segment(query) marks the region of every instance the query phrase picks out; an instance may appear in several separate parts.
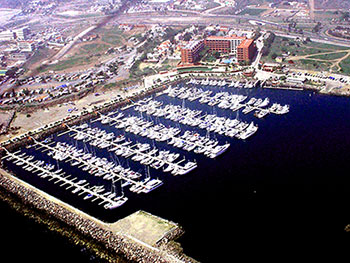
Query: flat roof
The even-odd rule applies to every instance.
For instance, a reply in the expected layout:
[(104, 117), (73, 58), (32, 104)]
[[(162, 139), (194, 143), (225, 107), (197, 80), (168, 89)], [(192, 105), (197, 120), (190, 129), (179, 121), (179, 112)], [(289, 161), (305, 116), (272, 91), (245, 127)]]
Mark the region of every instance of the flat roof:
[(247, 48), (251, 45), (253, 44), (254, 40), (252, 39), (246, 39), (242, 41), (238, 47), (239, 48)]
[(193, 48), (198, 44), (204, 40), (193, 40), (195, 41), (191, 41), (183, 48), (186, 49), (192, 49)]
[(153, 246), (160, 240), (166, 236), (169, 231), (174, 231), (179, 228), (178, 224), (159, 217), (155, 216), (144, 211), (140, 210), (124, 218), (119, 220), (111, 225), (110, 228), (113, 232), (120, 232), (131, 236), (149, 245)]
[(233, 35), (229, 36), (209, 36), (205, 39), (210, 40), (229, 40), (242, 39), (246, 39), (246, 37), (241, 37), (236, 35)]

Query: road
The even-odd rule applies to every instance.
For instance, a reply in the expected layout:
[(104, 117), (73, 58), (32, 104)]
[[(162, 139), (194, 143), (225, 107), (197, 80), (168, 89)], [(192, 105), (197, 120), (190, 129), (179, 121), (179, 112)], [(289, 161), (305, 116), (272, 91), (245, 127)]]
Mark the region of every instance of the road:
[(62, 58), (80, 39), (93, 30), (97, 28), (97, 25), (93, 25), (95, 26), (92, 26), (83, 31), (76, 36), (74, 38), (70, 43), (62, 48), (55, 56), (51, 58), (50, 62), (52, 62), (49, 64), (54, 64), (58, 62), (58, 60)]
[(266, 34), (267, 33), (263, 34), (257, 39), (256, 43), (257, 51), (258, 51), (255, 59), (252, 63), (251, 67), (255, 69), (256, 70), (258, 70), (258, 66), (262, 56), (262, 50), (264, 46), (264, 42), (263, 41), (266, 35)]
[(239, 24), (235, 23), (237, 19), (247, 22), (253, 22), (258, 25), (268, 25), (280, 28), (280, 30), (276, 29), (272, 31), (277, 34), (292, 38), (301, 37), (310, 37), (313, 41), (331, 44), (336, 44), (346, 46), (350, 46), (350, 40), (343, 40), (320, 33), (315, 33), (304, 31), (303, 35), (292, 33), (285, 33), (288, 29), (288, 25), (283, 25), (258, 18), (255, 16), (243, 15), (245, 16), (237, 15), (230, 15), (214, 14), (203, 12), (183, 12), (186, 16), (178, 15), (182, 12), (177, 11), (178, 12), (170, 12), (166, 15), (162, 15), (157, 13), (149, 14), (136, 13), (130, 14), (124, 14), (118, 17), (118, 23), (141, 24), (152, 24), (175, 25), (194, 25), (192, 24), (200, 25), (219, 24), (224, 26), (228, 26), (232, 27), (234, 25), (235, 28), (248, 29), (257, 28), (252, 26)]

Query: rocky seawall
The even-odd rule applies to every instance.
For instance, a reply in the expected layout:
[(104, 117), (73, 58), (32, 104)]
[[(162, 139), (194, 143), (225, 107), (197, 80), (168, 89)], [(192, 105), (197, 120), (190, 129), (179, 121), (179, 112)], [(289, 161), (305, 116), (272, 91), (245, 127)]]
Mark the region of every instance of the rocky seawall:
[[(174, 230), (170, 231), (153, 246), (145, 243), (127, 234), (113, 232), (102, 222), (76, 209), (45, 193), (21, 180), (11, 173), (0, 168), (0, 187), (20, 198), (23, 202), (60, 220), (66, 224), (73, 227), (82, 234), (89, 237), (102, 244), (116, 255), (120, 255), (127, 260), (131, 262), (150, 262), (154, 263), (179, 262), (198, 262), (184, 254), (180, 244), (173, 241), (183, 234), (183, 230), (180, 226)], [(28, 132), (27, 136), (19, 140), (12, 140), (2, 146), (11, 151), (16, 150), (33, 142), (31, 136), (37, 140), (45, 139), (52, 134), (61, 131), (66, 130), (66, 125), (72, 126), (86, 121), (103, 113), (122, 107), (134, 100), (141, 99), (153, 93), (162, 91), (166, 86), (164, 85), (159, 87), (153, 87), (134, 96), (114, 103), (110, 103), (99, 106), (92, 112), (86, 112), (75, 118), (71, 119), (64, 119), (50, 127), (45, 127), (37, 132)], [(5, 152), (0, 148), (0, 157)]]
[(154, 263), (183, 262), (197, 262), (193, 259), (188, 257), (182, 253), (181, 249), (174, 249), (174, 245), (167, 246), (168, 242), (179, 236), (183, 233), (182, 229), (178, 228), (161, 241), (157, 246), (153, 247), (122, 233), (114, 233), (104, 226), (81, 213), (74, 212), (70, 208), (57, 203), (54, 199), (43, 195), (40, 191), (16, 178), (15, 178), (6, 171), (0, 169), (0, 186), (11, 193), (19, 197), (23, 202), (32, 206), (37, 209), (45, 211), (48, 214), (62, 221), (68, 225), (73, 227), (84, 235), (92, 238), (96, 241), (103, 244), (106, 248), (117, 255), (121, 255), (131, 262), (150, 262)]

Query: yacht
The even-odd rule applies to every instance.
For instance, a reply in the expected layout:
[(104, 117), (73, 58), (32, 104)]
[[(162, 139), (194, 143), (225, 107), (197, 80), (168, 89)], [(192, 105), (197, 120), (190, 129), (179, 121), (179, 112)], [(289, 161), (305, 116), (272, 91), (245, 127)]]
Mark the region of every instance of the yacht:
[(141, 192), (146, 193), (148, 193), (153, 190), (157, 188), (163, 184), (163, 182), (159, 179), (153, 179), (149, 180), (145, 185), (144, 183), (144, 187), (141, 191)]
[(217, 147), (211, 149), (208, 154), (210, 158), (214, 158), (225, 152), (229, 147), (230, 145), (231, 144), (227, 143), (226, 144), (218, 146), (215, 146)]
[(241, 139), (246, 139), (254, 134), (255, 134), (258, 129), (258, 127), (256, 124), (255, 126), (253, 122), (251, 122), (248, 127), (247, 127), (245, 131), (242, 132), (235, 136), (238, 138)]

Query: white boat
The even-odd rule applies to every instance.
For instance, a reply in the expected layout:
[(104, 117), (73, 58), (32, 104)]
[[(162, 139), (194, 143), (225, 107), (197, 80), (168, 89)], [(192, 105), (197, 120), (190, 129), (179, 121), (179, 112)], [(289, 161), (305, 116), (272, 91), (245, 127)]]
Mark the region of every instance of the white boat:
[(146, 193), (148, 193), (153, 190), (157, 188), (163, 184), (163, 182), (159, 179), (151, 179), (151, 180), (147, 182), (144, 186), (144, 187), (141, 192)]
[(230, 145), (231, 144), (227, 143), (223, 145), (217, 146), (210, 151), (211, 153), (209, 155), (210, 158), (214, 158), (225, 152), (229, 147)]
[(269, 98), (265, 98), (259, 106), (261, 108), (266, 107), (268, 105), (270, 101), (269, 102)]
[(260, 110), (256, 111), (254, 115), (258, 118), (264, 118), (269, 112), (269, 110), (265, 109)]
[(111, 210), (119, 207), (125, 203), (128, 199), (127, 197), (122, 197), (124, 198), (120, 198), (119, 200), (111, 202), (112, 203), (108, 203), (103, 207), (106, 209), (111, 209)]
[(188, 173), (193, 170), (197, 167), (197, 163), (195, 162), (188, 162), (182, 167), (178, 167), (178, 169), (176, 169), (176, 171), (172, 174), (179, 175), (183, 175)]
[(242, 132), (235, 136), (239, 139), (246, 139), (251, 136), (258, 130), (258, 126), (256, 124), (255, 126), (253, 122), (251, 122), (248, 127), (247, 127), (245, 131)]

